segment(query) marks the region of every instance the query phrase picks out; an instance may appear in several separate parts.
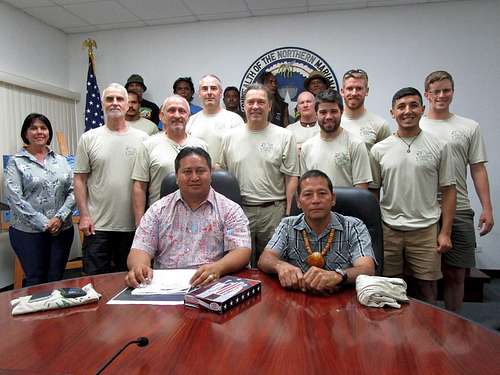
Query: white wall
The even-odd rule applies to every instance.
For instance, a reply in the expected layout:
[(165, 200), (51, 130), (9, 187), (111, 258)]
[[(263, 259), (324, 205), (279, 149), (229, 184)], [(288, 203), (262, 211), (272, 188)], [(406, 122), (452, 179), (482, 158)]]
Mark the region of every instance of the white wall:
[[(453, 108), (457, 113), (473, 118), (481, 123), (489, 154), (492, 197), (496, 208), (495, 215), (499, 222), (491, 234), (478, 240), (479, 250), (478, 257), (479, 267), (500, 269), (500, 253), (497, 246), (500, 241), (500, 156), (497, 107), (500, 100), (500, 1), (469, 1), (380, 8), (284, 16), (254, 18), (94, 33), (70, 36), (68, 46), (70, 58), (69, 89), (83, 91), (86, 67), (85, 53), (81, 49), (81, 41), (89, 37), (96, 39), (99, 48), (97, 52), (97, 76), (102, 90), (111, 81), (124, 82), (131, 73), (143, 74), (149, 89), (146, 96), (159, 103), (170, 93), (173, 81), (179, 76), (191, 75), (195, 81), (205, 73), (213, 72), (219, 75), (225, 85), (239, 85), (241, 78), (252, 61), (269, 50), (284, 46), (295, 46), (310, 49), (328, 61), (338, 77), (349, 68), (362, 67), (369, 72), (371, 92), (366, 105), (373, 111), (388, 117), (391, 96), (399, 87), (412, 86), (422, 89), (424, 76), (435, 69), (446, 69), (454, 75), (456, 82), (456, 93)], [(478, 217), (478, 200), (471, 193)]]
[[(0, 1), (0, 70), (2, 79), (8, 76), (8, 82), (20, 82), (41, 89), (47, 88), (53, 93), (67, 95), (66, 91), (57, 88), (68, 89), (68, 59), (67, 36), (63, 33), (40, 22), (28, 15)], [(13, 256), (8, 239), (7, 233), (0, 233), (0, 289), (12, 283), (12, 277), (14, 265)], [(21, 142), (16, 135), (17, 142), (9, 142), (12, 138), (7, 136), (13, 132), (17, 135), (23, 120), (12, 123), (0, 122), (0, 154), (13, 152)], [(6, 102), (1, 100), (0, 111), (4, 120), (6, 112), (12, 112), (15, 108), (4, 108)], [(76, 251), (79, 244), (79, 239), (73, 243), (72, 250)], [(0, 183), (3, 184), (3, 177), (0, 175)], [(20, 106), (27, 105), (26, 100)], [(19, 117), (25, 117), (19, 113)], [(7, 125), (11, 129), (6, 129)]]
[[(500, 187), (499, 137), (497, 129), (500, 77), (500, 0), (480, 0), (395, 7), (389, 7), (298, 15), (267, 17), (134, 29), (67, 36), (0, 2), (0, 46), (3, 52), (0, 61), (0, 70), (84, 93), (87, 60), (85, 51), (81, 49), (81, 42), (88, 37), (96, 39), (99, 48), (96, 52), (97, 75), (101, 90), (112, 81), (124, 82), (131, 73), (143, 74), (149, 89), (146, 96), (158, 103), (171, 92), (172, 83), (178, 76), (191, 75), (195, 81), (202, 75), (209, 72), (217, 73), (226, 85), (238, 85), (245, 71), (254, 59), (271, 49), (284, 46), (294, 46), (308, 48), (326, 59), (338, 76), (351, 67), (361, 67), (369, 71), (371, 92), (367, 104), (371, 110), (387, 117), (390, 98), (395, 90), (403, 86), (412, 85), (422, 89), (424, 75), (435, 69), (447, 69), (456, 78), (455, 112), (478, 120), (481, 124), (489, 153), (492, 196), (496, 207), (495, 216), (500, 221)], [(479, 240), (479, 267), (500, 269), (500, 253), (497, 248), (500, 232), (500, 222), (492, 234)], [(477, 209), (478, 203), (475, 197), (472, 201)]]
[(0, 49), (2, 56), (0, 60), (0, 70), (9, 73), (64, 88), (68, 88), (68, 60), (67, 37), (64, 33), (46, 25), (39, 21), (7, 4), (0, 2)]

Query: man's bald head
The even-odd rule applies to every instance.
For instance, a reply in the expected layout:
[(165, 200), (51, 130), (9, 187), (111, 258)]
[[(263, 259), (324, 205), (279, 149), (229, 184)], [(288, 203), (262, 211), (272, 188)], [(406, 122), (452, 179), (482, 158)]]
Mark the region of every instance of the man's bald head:
[(311, 122), (316, 120), (315, 101), (315, 97), (311, 92), (307, 91), (303, 91), (298, 97), (297, 102), (297, 108), (300, 115), (301, 121)]
[(189, 112), (189, 102), (183, 97), (177, 94), (175, 94), (166, 98), (163, 103), (161, 107), (163, 108), (167, 108), (168, 104), (174, 101), (179, 101), (183, 102), (184, 106), (186, 107), (188, 112)]

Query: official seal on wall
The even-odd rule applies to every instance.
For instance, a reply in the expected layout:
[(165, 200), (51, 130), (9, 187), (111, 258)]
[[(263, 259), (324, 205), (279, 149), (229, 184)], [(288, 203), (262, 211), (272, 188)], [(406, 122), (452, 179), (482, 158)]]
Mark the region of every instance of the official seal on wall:
[(267, 72), (272, 72), (276, 78), (278, 85), (280, 95), (289, 105), (290, 111), (295, 108), (298, 95), (304, 90), (304, 80), (314, 71), (321, 71), (330, 83), (330, 87), (338, 91), (338, 82), (333, 70), (325, 60), (315, 53), (309, 50), (298, 47), (280, 47), (267, 52), (255, 60), (246, 71), (240, 85), (241, 99), (241, 107), (243, 108), (244, 93), (249, 85), (259, 81), (260, 77)]

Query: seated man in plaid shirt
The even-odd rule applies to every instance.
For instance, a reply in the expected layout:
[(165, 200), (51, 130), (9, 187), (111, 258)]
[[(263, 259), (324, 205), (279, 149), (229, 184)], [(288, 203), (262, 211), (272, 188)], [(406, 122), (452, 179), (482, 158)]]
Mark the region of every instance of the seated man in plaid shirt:
[(261, 256), (258, 265), (261, 270), (268, 273), (277, 273), (282, 286), (286, 288), (297, 289), (319, 293), (332, 293), (341, 285), (354, 282), (359, 274), (373, 275), (375, 268), (375, 259), (368, 230), (362, 221), (356, 218), (341, 215), (330, 210), (335, 204), (335, 194), (330, 180), (326, 174), (318, 170), (310, 170), (300, 178), (297, 191), (298, 195), (297, 204), (304, 212), (297, 216), (284, 218), (276, 229), (274, 234)]

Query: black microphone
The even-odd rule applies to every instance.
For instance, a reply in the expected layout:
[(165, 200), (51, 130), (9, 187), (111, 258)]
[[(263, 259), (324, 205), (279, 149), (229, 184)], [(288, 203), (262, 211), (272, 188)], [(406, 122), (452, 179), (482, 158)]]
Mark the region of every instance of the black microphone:
[(96, 375), (97, 375), (101, 374), (117, 357), (131, 344), (135, 344), (139, 347), (144, 347), (148, 345), (149, 341), (147, 337), (140, 337), (135, 340), (130, 341), (127, 343), (108, 360), (96, 373)]
[(149, 343), (149, 341), (147, 337), (139, 337), (138, 339), (132, 342), (132, 343), (136, 343), (138, 347), (144, 347), (148, 345)]

